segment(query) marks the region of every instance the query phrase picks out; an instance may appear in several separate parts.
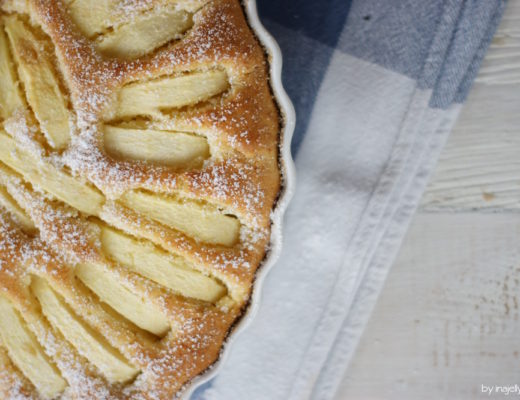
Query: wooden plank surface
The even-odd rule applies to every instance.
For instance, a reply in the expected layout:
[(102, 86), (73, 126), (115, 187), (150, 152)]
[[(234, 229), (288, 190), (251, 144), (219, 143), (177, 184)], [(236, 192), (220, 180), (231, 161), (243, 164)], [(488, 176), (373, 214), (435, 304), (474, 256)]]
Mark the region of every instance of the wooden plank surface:
[(387, 400), (424, 399), (476, 399), (480, 394), (481, 384), (489, 385), (520, 384), (520, 325), (519, 320), (520, 286), (520, 214), (419, 214), (415, 218), (362, 339), (337, 399), (383, 399)]
[[(504, 398), (504, 393), (483, 394), (481, 385), (520, 385), (520, 61), (520, 0), (511, 0), (508, 4), (503, 18), (471, 92), (423, 198), (419, 212), (415, 217), (352, 362), (337, 396), (337, 400), (406, 400)], [(520, 393), (513, 393), (506, 397), (520, 397)]]
[(430, 184), (424, 195), (421, 208), (427, 211), (451, 211), (485, 210), (506, 212), (520, 210), (520, 0), (509, 1), (503, 18), (483, 63), (476, 81), (449, 140), (443, 152)]

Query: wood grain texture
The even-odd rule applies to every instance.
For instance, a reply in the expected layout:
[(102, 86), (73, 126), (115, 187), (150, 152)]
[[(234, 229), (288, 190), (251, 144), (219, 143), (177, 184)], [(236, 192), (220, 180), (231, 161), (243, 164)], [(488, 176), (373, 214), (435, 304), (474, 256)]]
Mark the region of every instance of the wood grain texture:
[(520, 1), (510, 1), (506, 9), (505, 14), (482, 66), (477, 79), (449, 140), (443, 152), (431, 182), (424, 195), (421, 209), (428, 211), (461, 211), (474, 210), (507, 212), (520, 210), (520, 22)]
[[(415, 400), (504, 398), (504, 394), (481, 394), (481, 385), (520, 385), (520, 323), (519, 319), (520, 285), (520, 0), (511, 0), (508, 4), (503, 18), (471, 92), (423, 198), (419, 213), (415, 216), (398, 258), (391, 271), (374, 312), (337, 396), (337, 400)], [(517, 392), (507, 397), (519, 397)]]
[(476, 80), (477, 83), (502, 84), (506, 85), (520, 82), (520, 2), (517, 0), (512, 0), (508, 2), (506, 11), (494, 37), (493, 41), (486, 55), (484, 63), (479, 71), (479, 75)]
[(377, 399), (393, 400), (414, 399), (475, 399), (480, 397), (481, 384), (491, 385), (520, 384), (520, 325), (519, 321), (520, 277), (520, 215), (467, 213), (469, 214), (419, 214), (415, 218), (362, 339), (338, 396), (338, 400)]

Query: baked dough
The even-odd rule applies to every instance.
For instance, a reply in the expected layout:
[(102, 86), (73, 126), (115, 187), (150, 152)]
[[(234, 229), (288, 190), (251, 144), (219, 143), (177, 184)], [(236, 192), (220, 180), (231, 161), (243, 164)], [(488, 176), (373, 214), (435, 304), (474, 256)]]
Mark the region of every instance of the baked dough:
[(180, 394), (184, 385), (215, 363), (228, 334), (248, 303), (256, 270), (265, 256), (270, 237), (270, 215), (280, 189), (280, 171), (278, 166), (279, 114), (269, 88), (267, 62), (263, 50), (249, 28), (239, 0), (0, 0), (0, 397), (7, 399), (29, 398), (98, 399), (170, 399)]

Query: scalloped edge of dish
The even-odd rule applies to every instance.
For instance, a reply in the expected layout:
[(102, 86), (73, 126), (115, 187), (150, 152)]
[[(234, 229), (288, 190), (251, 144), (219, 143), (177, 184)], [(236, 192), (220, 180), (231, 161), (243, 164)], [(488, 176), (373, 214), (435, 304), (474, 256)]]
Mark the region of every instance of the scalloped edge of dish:
[(277, 105), (281, 114), (282, 126), (280, 133), (279, 156), (282, 184), (276, 205), (271, 215), (271, 237), (268, 252), (262, 263), (257, 270), (249, 305), (228, 335), (220, 353), (219, 359), (203, 373), (199, 375), (186, 384), (181, 393), (181, 398), (188, 400), (197, 388), (215, 377), (224, 366), (235, 341), (241, 333), (247, 329), (254, 319), (260, 304), (264, 281), (269, 272), (279, 258), (282, 248), (282, 227), (284, 214), (294, 193), (296, 174), (291, 152), (291, 141), (295, 127), (296, 117), (293, 105), (282, 84), (282, 56), (281, 51), (276, 41), (261, 23), (257, 11), (256, 0), (241, 0), (250, 27), (264, 49), (268, 57), (270, 84)]

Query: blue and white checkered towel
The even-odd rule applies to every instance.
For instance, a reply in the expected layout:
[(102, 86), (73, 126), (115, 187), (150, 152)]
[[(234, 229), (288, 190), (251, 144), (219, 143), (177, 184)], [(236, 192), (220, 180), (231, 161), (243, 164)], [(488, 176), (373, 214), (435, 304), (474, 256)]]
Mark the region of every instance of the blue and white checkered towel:
[(192, 398), (199, 400), (277, 400), (332, 399), (343, 376), (434, 165), (463, 103), (500, 18), (506, 1), (499, 0), (258, 0), (259, 11), (264, 23), (279, 42), (284, 56), (284, 84), (296, 107), (297, 123), (293, 147), (298, 177), (297, 191), (286, 216), (284, 248), (280, 259), (265, 282), (262, 304), (254, 322), (236, 341), (224, 369), (215, 379), (198, 390)]

